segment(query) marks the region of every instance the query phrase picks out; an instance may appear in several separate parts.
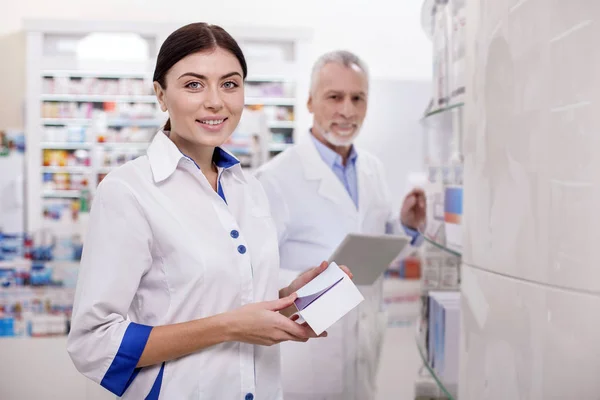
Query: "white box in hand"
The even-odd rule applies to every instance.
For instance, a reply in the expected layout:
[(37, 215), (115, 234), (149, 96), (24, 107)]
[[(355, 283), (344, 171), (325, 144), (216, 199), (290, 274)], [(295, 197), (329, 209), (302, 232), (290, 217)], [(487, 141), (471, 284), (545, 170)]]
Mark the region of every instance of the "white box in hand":
[(327, 269), (303, 287), (297, 291), (298, 298), (294, 301), (299, 314), (306, 323), (319, 335), (331, 326), (354, 308), (364, 300), (364, 298), (347, 274), (335, 263), (330, 263)]

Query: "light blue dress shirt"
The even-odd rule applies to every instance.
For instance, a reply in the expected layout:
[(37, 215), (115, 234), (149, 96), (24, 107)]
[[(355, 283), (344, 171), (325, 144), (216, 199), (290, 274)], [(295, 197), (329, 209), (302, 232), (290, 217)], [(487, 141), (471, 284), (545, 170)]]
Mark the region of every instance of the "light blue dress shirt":
[(311, 134), (311, 137), (322, 159), (334, 173), (336, 176), (344, 186), (358, 210), (358, 194), (356, 165), (357, 153), (353, 145), (352, 147), (347, 162), (346, 166), (344, 166), (342, 156), (323, 144)]
[[(358, 184), (356, 166), (356, 162), (358, 155), (353, 145), (346, 164), (344, 167), (342, 157), (337, 153), (322, 143), (311, 134), (311, 137), (322, 159), (329, 167), (344, 186), (358, 210)], [(418, 232), (403, 225), (405, 231), (412, 239), (411, 245), (420, 245), (422, 241)]]

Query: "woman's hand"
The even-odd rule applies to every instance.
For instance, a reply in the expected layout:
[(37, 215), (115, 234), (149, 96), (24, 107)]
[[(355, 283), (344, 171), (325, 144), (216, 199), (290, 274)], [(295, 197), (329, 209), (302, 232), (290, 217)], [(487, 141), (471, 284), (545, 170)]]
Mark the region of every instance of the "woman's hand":
[[(292, 293), (291, 295), (277, 300), (257, 303), (247, 305), (229, 313), (227, 313), (228, 317), (229, 333), (231, 340), (246, 343), (269, 346), (286, 341), (306, 342), (309, 338), (316, 338), (317, 336), (311, 328), (306, 325), (300, 325), (278, 312), (292, 306), (297, 297), (296, 293)], [(321, 337), (326, 336), (324, 333)]]
[[(323, 261), (320, 266), (312, 268), (306, 271), (301, 274), (287, 287), (280, 290), (279, 294), (281, 298), (287, 297), (292, 293), (294, 293), (301, 288), (311, 281), (324, 271), (326, 270), (330, 263)], [(281, 310), (282, 314), (288, 317), (292, 316), (297, 310), (292, 303), (290, 306)], [(343, 266), (338, 266), (352, 279), (353, 275), (351, 272), (346, 266), (342, 265)]]
[[(301, 274), (287, 287), (280, 290), (280, 298), (284, 298), (297, 291), (315, 278), (324, 271), (326, 270), (329, 265), (327, 261), (323, 261), (320, 266), (312, 268), (306, 271)], [(352, 279), (353, 275), (351, 272), (346, 266), (342, 265), (343, 266), (338, 266)]]

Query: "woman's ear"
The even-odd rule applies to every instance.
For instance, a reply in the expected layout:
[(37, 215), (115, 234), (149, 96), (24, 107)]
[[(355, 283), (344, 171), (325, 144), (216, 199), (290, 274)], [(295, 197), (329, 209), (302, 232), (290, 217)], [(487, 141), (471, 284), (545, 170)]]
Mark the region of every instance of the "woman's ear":
[(167, 111), (167, 107), (165, 101), (165, 92), (161, 85), (156, 81), (154, 81), (153, 84), (154, 90), (160, 106), (162, 112), (166, 112)]

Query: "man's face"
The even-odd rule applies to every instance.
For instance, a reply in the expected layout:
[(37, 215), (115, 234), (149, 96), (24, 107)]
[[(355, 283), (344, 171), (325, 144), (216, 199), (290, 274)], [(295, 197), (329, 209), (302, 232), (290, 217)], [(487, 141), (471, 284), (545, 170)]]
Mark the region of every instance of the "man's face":
[(323, 67), (316, 79), (316, 84), (308, 100), (308, 109), (314, 116), (313, 134), (322, 137), (334, 146), (349, 147), (358, 134), (365, 117), (367, 109), (368, 81), (365, 73), (357, 66), (346, 67), (338, 63), (330, 62)]

